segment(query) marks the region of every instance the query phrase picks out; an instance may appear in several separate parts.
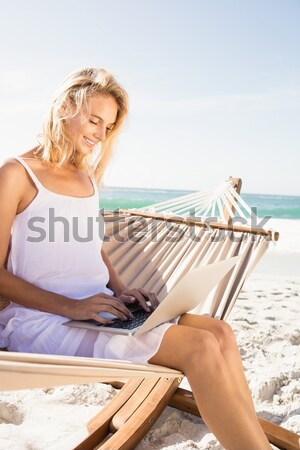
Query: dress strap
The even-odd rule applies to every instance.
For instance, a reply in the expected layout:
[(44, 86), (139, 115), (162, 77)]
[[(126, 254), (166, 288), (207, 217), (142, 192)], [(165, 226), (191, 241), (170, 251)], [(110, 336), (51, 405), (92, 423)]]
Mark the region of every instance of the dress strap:
[(39, 180), (34, 173), (27, 163), (20, 157), (16, 156), (14, 156), (14, 160), (15, 159), (21, 163), (28, 173), (32, 179), (38, 189), (43, 188), (43, 186), (41, 182)]
[(94, 178), (95, 177), (89, 176), (90, 179), (93, 185), (94, 189), (94, 195), (98, 195), (99, 193), (99, 188)]

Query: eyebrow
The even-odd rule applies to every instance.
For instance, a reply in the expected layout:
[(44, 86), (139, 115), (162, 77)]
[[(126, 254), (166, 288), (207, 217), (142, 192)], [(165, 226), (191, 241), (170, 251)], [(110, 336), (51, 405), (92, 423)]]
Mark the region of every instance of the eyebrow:
[[(91, 116), (93, 116), (103, 121), (104, 120), (100, 117), (94, 114), (91, 114)], [(108, 124), (109, 125), (115, 125), (116, 122)]]

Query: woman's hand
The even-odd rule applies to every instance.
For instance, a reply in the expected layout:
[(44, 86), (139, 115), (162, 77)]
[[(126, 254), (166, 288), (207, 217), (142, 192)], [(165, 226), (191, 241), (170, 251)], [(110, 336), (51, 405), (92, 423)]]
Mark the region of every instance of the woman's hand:
[(155, 293), (149, 291), (143, 288), (134, 288), (124, 287), (118, 295), (118, 297), (122, 302), (127, 303), (132, 303), (136, 301), (142, 306), (145, 311), (151, 311), (146, 302), (149, 301), (153, 309), (156, 309), (159, 304), (159, 301)]
[(132, 313), (128, 310), (121, 299), (108, 295), (104, 293), (100, 293), (81, 300), (73, 300), (68, 317), (74, 320), (84, 320), (93, 319), (100, 323), (105, 324), (111, 323), (111, 320), (100, 316), (99, 313), (103, 312), (110, 313), (122, 320), (127, 320), (133, 317)]

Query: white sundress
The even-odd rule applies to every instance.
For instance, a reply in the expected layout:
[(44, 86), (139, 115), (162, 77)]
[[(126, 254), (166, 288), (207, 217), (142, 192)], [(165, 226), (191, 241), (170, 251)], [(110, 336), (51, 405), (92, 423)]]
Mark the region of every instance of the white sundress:
[[(27, 208), (16, 216), (12, 227), (11, 244), (7, 270), (13, 274), (43, 289), (75, 299), (80, 300), (101, 292), (111, 295), (115, 295), (107, 286), (109, 279), (109, 273), (101, 255), (102, 240), (99, 234), (99, 211), (99, 195), (97, 187), (93, 179), (94, 195), (81, 198), (54, 193), (45, 188), (25, 161), (19, 157), (14, 157), (23, 165), (35, 184), (38, 191), (36, 196)], [(137, 362), (147, 362), (158, 350), (165, 332), (174, 322), (165, 323), (137, 337), (116, 335), (103, 331), (99, 332), (62, 326), (69, 318), (59, 315), (24, 307), (12, 302), (0, 312), (0, 347), (7, 347), (9, 351), (119, 359)]]

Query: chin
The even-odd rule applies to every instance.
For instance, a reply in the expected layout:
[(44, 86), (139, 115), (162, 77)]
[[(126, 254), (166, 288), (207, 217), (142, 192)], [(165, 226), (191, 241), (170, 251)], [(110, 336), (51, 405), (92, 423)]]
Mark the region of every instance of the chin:
[(83, 156), (87, 156), (91, 154), (92, 152), (93, 154), (94, 148), (80, 148), (76, 150), (77, 153)]

